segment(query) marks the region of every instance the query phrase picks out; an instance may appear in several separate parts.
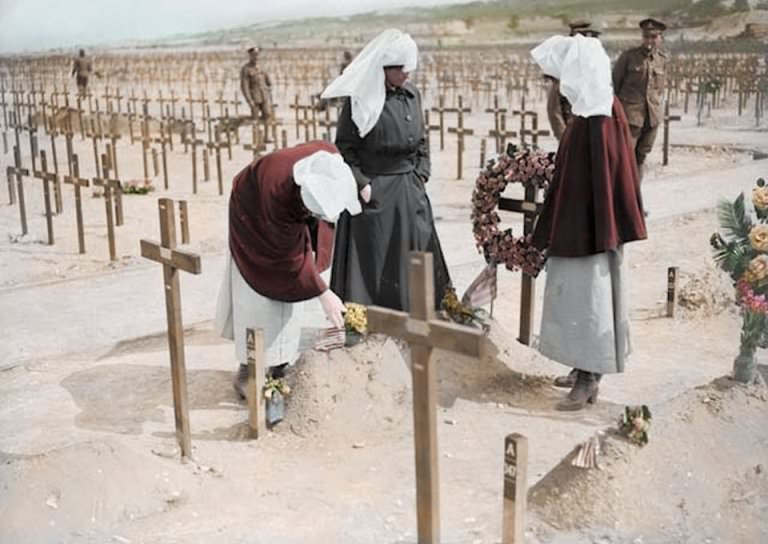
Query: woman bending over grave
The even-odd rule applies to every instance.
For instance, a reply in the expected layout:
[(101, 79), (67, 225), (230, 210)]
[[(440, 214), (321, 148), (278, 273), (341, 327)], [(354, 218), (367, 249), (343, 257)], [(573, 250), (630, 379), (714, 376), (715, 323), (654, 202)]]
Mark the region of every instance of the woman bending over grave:
[(557, 154), (554, 177), (533, 233), (533, 243), (548, 254), (539, 348), (542, 354), (573, 369), (569, 375), (557, 379), (555, 385), (571, 388), (566, 399), (557, 406), (561, 410), (579, 410), (596, 401), (601, 375), (623, 372), (630, 349), (626, 269), (623, 247), (626, 243), (647, 238), (637, 172), (629, 127), (623, 109), (613, 93), (609, 59), (598, 39), (578, 35), (573, 37), (554, 36), (533, 50), (532, 55), (545, 74), (560, 80), (560, 90), (572, 106), (573, 117), (564, 131)]
[(439, 305), (450, 279), (434, 223), (431, 205), (425, 188), (430, 176), (430, 160), (424, 132), (421, 97), (418, 90), (406, 80), (417, 65), (418, 49), (411, 36), (390, 28), (368, 44), (343, 72), (322, 94), (322, 98), (347, 97), (339, 117), (336, 144), (354, 174), (363, 206), (361, 215), (342, 214), (338, 223), (330, 286), (345, 300), (367, 305), (371, 304), (408, 311), (408, 276), (409, 252), (431, 252), (434, 256), (435, 305)]
[(298, 357), (302, 325), (303, 302), (318, 297), (327, 317), (335, 327), (344, 327), (343, 303), (319, 275), (330, 266), (334, 232), (333, 224), (344, 210), (353, 215), (361, 212), (354, 176), (332, 143), (310, 142), (273, 152), (250, 164), (234, 178), (229, 205), (229, 256), (217, 304), (216, 327), (221, 335), (234, 340), (239, 369), (233, 386), (243, 400), (247, 378), (246, 328), (261, 329), (265, 348), (265, 364), (273, 377), (281, 377), (286, 366)]

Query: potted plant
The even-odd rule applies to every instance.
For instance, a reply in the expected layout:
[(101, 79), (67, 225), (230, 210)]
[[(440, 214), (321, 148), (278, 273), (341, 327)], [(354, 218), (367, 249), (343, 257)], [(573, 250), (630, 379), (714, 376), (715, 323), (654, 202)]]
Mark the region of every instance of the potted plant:
[(267, 423), (271, 426), (276, 424), (283, 420), (285, 412), (285, 398), (290, 392), (289, 386), (281, 379), (272, 377), (268, 377), (263, 390), (266, 403), (266, 415)]
[(734, 202), (726, 201), (721, 202), (718, 208), (718, 217), (722, 233), (714, 233), (711, 238), (711, 244), (714, 249), (715, 259), (721, 269), (729, 274), (734, 283), (736, 292), (736, 303), (739, 307), (742, 318), (742, 326), (739, 355), (735, 358), (733, 375), (735, 380), (745, 383), (751, 382), (755, 376), (757, 347), (764, 347), (768, 338), (768, 191), (764, 178), (759, 178), (752, 193), (752, 201), (755, 212), (756, 222), (747, 212), (743, 192)]

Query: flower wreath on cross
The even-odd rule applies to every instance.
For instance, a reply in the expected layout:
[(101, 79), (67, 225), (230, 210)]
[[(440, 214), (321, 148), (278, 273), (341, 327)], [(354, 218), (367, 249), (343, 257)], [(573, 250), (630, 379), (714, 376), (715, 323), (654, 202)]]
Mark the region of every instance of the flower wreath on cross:
[(501, 219), (498, 213), (500, 198), (509, 184), (520, 183), (526, 188), (533, 187), (546, 190), (551, 182), (554, 174), (554, 154), (526, 148), (520, 149), (510, 145), (507, 152), (492, 160), (477, 178), (472, 198), (472, 225), (477, 247), (484, 255), (487, 262), (505, 265), (508, 270), (514, 271), (519, 269), (535, 277), (544, 265), (545, 255), (532, 245), (530, 236), (515, 237), (511, 228), (502, 230), (500, 226)]

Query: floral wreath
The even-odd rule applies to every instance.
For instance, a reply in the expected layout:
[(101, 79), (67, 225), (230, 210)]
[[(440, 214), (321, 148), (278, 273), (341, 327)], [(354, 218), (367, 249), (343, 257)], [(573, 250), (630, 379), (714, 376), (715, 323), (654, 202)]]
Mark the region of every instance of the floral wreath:
[(498, 213), (499, 200), (509, 183), (520, 183), (526, 188), (534, 187), (545, 190), (550, 186), (554, 172), (554, 154), (526, 148), (521, 150), (511, 144), (505, 153), (490, 162), (477, 178), (472, 198), (472, 225), (477, 248), (483, 253), (487, 262), (491, 263), (504, 264), (508, 270), (514, 271), (519, 269), (535, 277), (544, 265), (545, 254), (533, 245), (530, 236), (514, 237), (511, 227), (503, 230), (500, 227), (501, 219)]

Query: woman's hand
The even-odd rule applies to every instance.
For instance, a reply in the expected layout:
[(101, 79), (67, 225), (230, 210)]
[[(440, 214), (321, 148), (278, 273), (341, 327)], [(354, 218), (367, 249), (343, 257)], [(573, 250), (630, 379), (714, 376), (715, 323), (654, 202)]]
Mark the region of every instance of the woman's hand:
[(361, 190), (360, 191), (360, 196), (364, 203), (369, 204), (371, 200), (372, 190), (370, 183)]
[(319, 300), (327, 318), (335, 328), (344, 328), (345, 323), (343, 314), (345, 310), (345, 306), (338, 296), (332, 291), (332, 290), (327, 289), (323, 294), (319, 296)]

